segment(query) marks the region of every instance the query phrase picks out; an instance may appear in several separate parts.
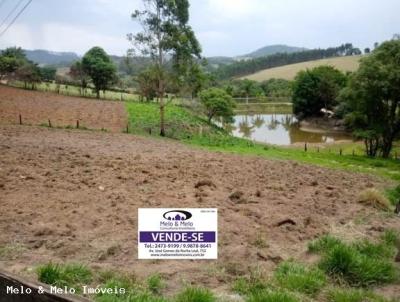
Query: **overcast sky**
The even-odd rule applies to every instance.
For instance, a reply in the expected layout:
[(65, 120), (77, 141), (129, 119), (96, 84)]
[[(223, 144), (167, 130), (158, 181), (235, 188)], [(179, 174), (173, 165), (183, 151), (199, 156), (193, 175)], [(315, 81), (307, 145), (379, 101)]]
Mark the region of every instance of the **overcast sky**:
[[(281, 44), (311, 48), (335, 46), (345, 42), (350, 42), (361, 48), (372, 47), (373, 43), (391, 38), (394, 33), (400, 33), (400, 0), (334, 0), (330, 1), (318, 0), (190, 0), (190, 23), (194, 29), (202, 46), (204, 56), (214, 56), (218, 55), (231, 56), (244, 54), (266, 45)], [(140, 6), (141, 0), (33, 0), (31, 4), (10, 29), (0, 39), (0, 49), (9, 46), (20, 46), (27, 49), (44, 49), (56, 51), (72, 51), (82, 54), (93, 46), (101, 46), (110, 54), (124, 55), (130, 46), (125, 36), (128, 32), (137, 32), (140, 28), (130, 18), (131, 12)], [(21, 6), (29, 0), (0, 0), (0, 25), (16, 4), (21, 1)], [(5, 28), (3, 24), (0, 32)]]

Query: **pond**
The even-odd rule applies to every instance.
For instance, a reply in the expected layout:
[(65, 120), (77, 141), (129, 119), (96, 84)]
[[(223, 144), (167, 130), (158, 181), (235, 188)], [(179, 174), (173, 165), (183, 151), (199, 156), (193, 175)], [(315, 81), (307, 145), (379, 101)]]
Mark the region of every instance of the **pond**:
[(347, 134), (339, 132), (316, 131), (311, 132), (300, 129), (298, 121), (293, 114), (242, 114), (243, 113), (234, 116), (235, 122), (225, 126), (225, 129), (230, 132), (233, 136), (254, 140), (260, 142), (278, 145), (289, 145), (297, 143), (330, 143), (341, 140), (347, 140), (352, 139)]

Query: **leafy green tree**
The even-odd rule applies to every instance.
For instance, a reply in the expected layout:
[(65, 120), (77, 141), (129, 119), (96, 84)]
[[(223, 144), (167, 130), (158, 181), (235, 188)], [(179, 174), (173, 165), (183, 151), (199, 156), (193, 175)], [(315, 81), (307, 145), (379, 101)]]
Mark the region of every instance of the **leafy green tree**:
[(370, 47), (369, 49), (368, 47), (364, 49), (364, 53), (367, 54), (369, 54), (371, 52)]
[[(165, 104), (164, 100), (166, 89), (166, 83), (169, 77), (176, 77), (184, 73), (190, 65), (194, 57), (200, 57), (201, 48), (192, 29), (188, 24), (189, 18), (189, 4), (188, 0), (143, 0), (146, 8), (142, 11), (136, 10), (132, 15), (132, 19), (139, 22), (144, 31), (134, 34), (128, 34), (128, 39), (134, 46), (138, 50), (145, 56), (151, 58), (152, 62), (152, 67), (157, 75), (157, 94), (159, 102), (160, 112), (160, 135), (165, 137)], [(172, 58), (172, 71), (168, 64), (168, 58)]]
[(11, 47), (2, 51), (0, 55), (0, 80), (8, 76), (11, 76), (18, 68), (27, 63), (28, 63), (28, 61), (25, 54), (21, 48)]
[(375, 156), (379, 149), (385, 158), (389, 157), (391, 152), (394, 140), (399, 137), (400, 133), (400, 40), (391, 40), (382, 44), (369, 56), (362, 59), (359, 70), (351, 77), (349, 87), (340, 98), (347, 103), (350, 112), (347, 117), (348, 124), (353, 128), (354, 132), (365, 139), (371, 145), (366, 149), (369, 155)]
[(222, 117), (226, 121), (231, 121), (233, 117), (234, 113), (235, 103), (232, 98), (225, 90), (218, 88), (212, 88), (205, 90), (201, 91), (199, 95), (200, 100), (204, 107), (209, 122), (211, 122), (212, 118), (217, 117)]
[(295, 79), (293, 90), (293, 109), (295, 114), (301, 117), (317, 116), (321, 115), (321, 109), (324, 108), (328, 110), (333, 110), (337, 102), (336, 100), (341, 89), (346, 85), (347, 79), (345, 74), (333, 67), (329, 66), (321, 66), (313, 69), (299, 72)]
[(88, 85), (89, 79), (90, 81), (89, 77), (84, 70), (83, 66), (82, 61), (75, 61), (70, 68), (69, 75), (72, 79), (74, 81), (80, 86), (80, 95), (85, 95), (85, 92)]
[(82, 59), (82, 64), (83, 70), (91, 79), (95, 88), (97, 98), (100, 98), (100, 91), (104, 91), (112, 85), (115, 81), (117, 76), (116, 73), (116, 68), (114, 64), (110, 58), (107, 54), (102, 48), (98, 47), (94, 47), (86, 53)]
[(263, 92), (258, 83), (258, 82), (247, 79), (243, 79), (245, 80), (237, 81), (237, 88), (240, 95), (245, 97), (246, 99), (246, 103), (250, 102), (249, 101), (249, 97), (253, 97), (261, 95)]
[(46, 67), (41, 67), (40, 70), (41, 80), (46, 82), (50, 82), (55, 80), (56, 73), (57, 71), (55, 67), (49, 66), (44, 66)]

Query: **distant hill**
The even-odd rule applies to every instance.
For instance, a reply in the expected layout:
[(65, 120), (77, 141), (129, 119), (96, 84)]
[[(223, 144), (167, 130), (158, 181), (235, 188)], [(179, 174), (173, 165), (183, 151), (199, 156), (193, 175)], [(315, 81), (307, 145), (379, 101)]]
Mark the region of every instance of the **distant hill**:
[(72, 63), (80, 58), (76, 53), (70, 52), (58, 52), (43, 50), (24, 50), (25, 53), (28, 59), (42, 66), (47, 65), (53, 65), (62, 67), (63, 66), (68, 66)]
[(291, 53), (303, 51), (308, 50), (307, 48), (298, 47), (283, 45), (270, 45), (261, 48), (255, 51), (245, 55), (240, 56), (237, 58), (257, 58), (271, 55), (279, 53)]
[(308, 69), (323, 65), (328, 65), (333, 66), (342, 71), (356, 71), (359, 66), (359, 61), (362, 56), (345, 56), (343, 57), (336, 57), (325, 59), (311, 61), (294, 64), (286, 65), (279, 67), (271, 68), (259, 71), (253, 74), (242, 77), (252, 80), (258, 81), (262, 81), (267, 80), (273, 78), (277, 78), (289, 80), (293, 80), (299, 71)]

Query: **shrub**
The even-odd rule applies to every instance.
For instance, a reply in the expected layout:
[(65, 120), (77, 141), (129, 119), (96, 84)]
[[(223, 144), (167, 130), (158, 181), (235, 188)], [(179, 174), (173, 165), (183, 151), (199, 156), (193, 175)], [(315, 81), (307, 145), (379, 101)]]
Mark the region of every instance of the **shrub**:
[(301, 264), (290, 262), (284, 262), (280, 264), (275, 272), (275, 276), (280, 286), (290, 290), (312, 295), (316, 294), (326, 283), (326, 276), (320, 269), (316, 268), (307, 268)]
[(241, 277), (237, 279), (236, 279), (233, 285), (232, 289), (236, 292), (243, 295), (246, 295), (258, 292), (264, 290), (268, 288), (268, 286), (266, 282), (260, 278), (251, 277), (249, 278)]
[(188, 287), (178, 294), (176, 298), (176, 302), (212, 302), (216, 301), (216, 299), (214, 295), (209, 289), (198, 287)]
[(390, 204), (387, 198), (381, 193), (378, 190), (374, 189), (367, 189), (360, 193), (359, 197), (358, 198), (358, 202), (366, 205), (374, 207), (381, 210), (386, 210), (390, 209)]
[(299, 302), (300, 300), (292, 294), (289, 293), (285, 291), (277, 290), (264, 290), (266, 291), (261, 291), (254, 293), (248, 297), (247, 302)]

